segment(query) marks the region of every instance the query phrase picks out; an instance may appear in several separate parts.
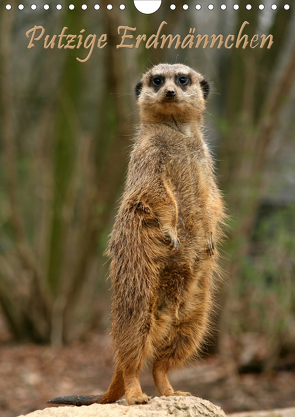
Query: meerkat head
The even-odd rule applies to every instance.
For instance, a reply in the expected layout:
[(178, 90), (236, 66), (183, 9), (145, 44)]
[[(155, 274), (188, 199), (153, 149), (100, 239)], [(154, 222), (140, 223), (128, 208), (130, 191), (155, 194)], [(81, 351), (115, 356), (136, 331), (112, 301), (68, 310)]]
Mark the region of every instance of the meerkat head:
[(160, 64), (151, 68), (142, 78), (136, 86), (135, 90), (140, 110), (141, 119), (152, 122), (166, 120), (172, 116), (180, 121), (200, 121), (205, 107), (205, 102), (209, 93), (209, 85), (202, 75), (198, 73), (189, 67), (181, 64)]

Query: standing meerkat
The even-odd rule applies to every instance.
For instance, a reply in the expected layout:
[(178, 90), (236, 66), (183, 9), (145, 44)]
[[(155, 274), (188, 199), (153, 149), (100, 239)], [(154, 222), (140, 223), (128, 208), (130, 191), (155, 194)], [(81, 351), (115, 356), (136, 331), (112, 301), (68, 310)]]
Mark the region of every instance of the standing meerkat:
[(224, 212), (221, 196), (215, 181), (211, 156), (202, 136), (202, 116), (209, 91), (209, 84), (201, 75), (185, 65), (160, 64), (150, 69), (136, 86), (136, 92), (140, 113), (140, 123), (131, 155), (125, 189), (110, 239), (108, 253), (111, 259), (110, 274), (113, 291), (111, 335), (114, 343), (116, 368), (109, 388), (104, 395), (59, 397), (50, 401), (51, 403), (81, 405), (115, 402), (125, 394), (128, 405), (148, 403), (149, 397), (142, 392), (139, 380), (139, 372), (146, 360), (152, 361), (154, 382), (160, 396), (185, 395), (190, 393), (174, 390), (168, 380), (168, 372), (173, 368), (181, 365), (199, 351), (209, 327), (209, 316), (212, 305), (213, 274), (218, 270), (216, 245), (220, 239)]

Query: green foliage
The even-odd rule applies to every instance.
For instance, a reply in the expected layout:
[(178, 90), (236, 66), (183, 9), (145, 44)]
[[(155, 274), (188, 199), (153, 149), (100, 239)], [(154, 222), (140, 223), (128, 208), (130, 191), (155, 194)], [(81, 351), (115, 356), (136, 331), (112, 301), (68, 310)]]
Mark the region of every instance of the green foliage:
[(280, 209), (274, 212), (259, 223), (252, 242), (252, 255), (244, 258), (240, 276), (235, 285), (236, 301), (239, 311), (238, 319), (239, 327), (235, 319), (231, 325), (232, 332), (237, 335), (242, 332), (257, 332), (264, 336), (268, 346), (268, 352), (270, 356), (281, 347), (295, 348), (295, 238), (295, 205)]

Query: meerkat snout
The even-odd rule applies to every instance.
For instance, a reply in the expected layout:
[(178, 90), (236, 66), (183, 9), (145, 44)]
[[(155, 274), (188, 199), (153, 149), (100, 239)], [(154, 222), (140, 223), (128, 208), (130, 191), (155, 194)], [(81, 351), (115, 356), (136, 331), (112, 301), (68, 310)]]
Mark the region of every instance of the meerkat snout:
[(168, 98), (172, 98), (176, 96), (176, 91), (173, 89), (166, 89), (165, 92), (165, 96)]

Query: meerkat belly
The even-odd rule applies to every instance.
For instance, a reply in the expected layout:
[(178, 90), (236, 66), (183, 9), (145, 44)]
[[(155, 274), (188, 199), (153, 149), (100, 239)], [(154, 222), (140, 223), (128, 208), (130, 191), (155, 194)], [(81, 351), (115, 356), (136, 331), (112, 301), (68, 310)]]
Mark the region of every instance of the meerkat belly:
[[(150, 358), (156, 356), (159, 349), (175, 337), (177, 338), (178, 330), (182, 325), (190, 320), (194, 315), (196, 309), (201, 307), (198, 304), (199, 295), (201, 290), (198, 284), (198, 280), (202, 278), (201, 274), (195, 274), (194, 278), (190, 275), (183, 275), (183, 268), (180, 270), (175, 270), (171, 277), (171, 281), (168, 283), (168, 276), (163, 275), (160, 280), (161, 283), (157, 299), (153, 309), (151, 325), (150, 329), (151, 333)], [(179, 274), (180, 281), (176, 282), (176, 275)]]
[(196, 160), (187, 152), (182, 152), (183, 157), (172, 158), (167, 170), (167, 175), (173, 196), (176, 200), (178, 212), (177, 233), (180, 245), (178, 249), (172, 249), (162, 267), (158, 277), (157, 293), (152, 307), (151, 334), (151, 351), (156, 353), (158, 348), (177, 335), (178, 329), (192, 317), (197, 309), (202, 309), (206, 307), (200, 307), (206, 297), (206, 292), (210, 286), (213, 267), (213, 261), (206, 251), (206, 239), (211, 227), (210, 220), (207, 215), (210, 210), (210, 190), (202, 164), (202, 160)]
[(210, 263), (202, 262), (200, 268), (195, 269), (194, 260), (188, 261), (183, 254), (176, 252), (165, 265), (160, 274), (159, 279), (157, 297), (153, 307), (153, 329), (156, 333), (158, 339), (164, 338), (169, 332), (171, 328), (177, 326), (184, 320), (194, 311), (200, 290), (199, 284), (201, 280), (209, 278), (211, 274), (211, 267)]
[(209, 228), (207, 215), (210, 198), (208, 191), (208, 187), (206, 187), (207, 191), (205, 194), (203, 191), (203, 185), (204, 179), (200, 176), (196, 176), (196, 164), (187, 164), (187, 166), (181, 181), (177, 178), (173, 181), (175, 198), (177, 202), (178, 210), (178, 220), (177, 229), (178, 235), (182, 249), (191, 255), (197, 256), (197, 251), (204, 251), (207, 229)]

